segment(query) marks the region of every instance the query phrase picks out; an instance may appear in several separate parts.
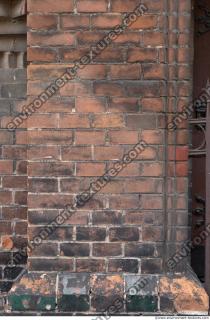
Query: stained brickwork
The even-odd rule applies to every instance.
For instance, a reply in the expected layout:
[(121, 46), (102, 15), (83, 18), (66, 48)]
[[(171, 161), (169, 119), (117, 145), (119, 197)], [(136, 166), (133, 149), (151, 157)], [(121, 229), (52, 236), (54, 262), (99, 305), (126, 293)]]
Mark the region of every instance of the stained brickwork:
[[(77, 193), (86, 190), (92, 181), (103, 174), (135, 144), (141, 139), (149, 140), (150, 145), (140, 157), (123, 171), (87, 204), (76, 212), (69, 222), (57, 230), (53, 236), (31, 253), (28, 260), (29, 270), (47, 271), (51, 261), (55, 268), (61, 270), (83, 272), (93, 271), (98, 272), (138, 272), (149, 273), (162, 271), (163, 215), (163, 168), (164, 128), (160, 125), (166, 102), (166, 62), (163, 57), (163, 4), (155, 1), (150, 7), (150, 13), (141, 18), (135, 23), (110, 46), (88, 65), (79, 71), (74, 80), (69, 82), (28, 121), (28, 158), (29, 192), (28, 196), (29, 218), (29, 236), (31, 240), (44, 223), (50, 222), (53, 217), (76, 197)], [(79, 58), (116, 25), (121, 23), (125, 13), (133, 11), (139, 1), (85, 1), (81, 0), (75, 5), (73, 1), (64, 1), (58, 6), (50, 1), (29, 1), (28, 6), (29, 13), (28, 24), (30, 29), (28, 37), (29, 49), (28, 56), (31, 63), (28, 68), (28, 94), (32, 97), (58, 76), (72, 63)], [(144, 44), (144, 37), (153, 37), (157, 35), (161, 37), (158, 43), (151, 43), (150, 47)], [(142, 254), (138, 253), (140, 244)]]
[[(83, 206), (78, 206), (75, 213), (61, 225), (56, 227), (53, 233), (28, 253), (28, 273), (12, 290), (9, 296), (9, 308), (15, 311), (29, 310), (99, 313), (103, 311), (116, 299), (125, 300), (118, 312), (205, 312), (208, 308), (207, 296), (198, 283), (187, 276), (164, 278), (164, 274), (168, 271), (167, 259), (189, 238), (187, 199), (188, 179), (188, 137), (187, 120), (174, 131), (168, 125), (174, 115), (181, 112), (184, 105), (189, 102), (191, 95), (191, 35), (191, 0), (152, 1), (146, 0), (142, 1), (149, 9), (97, 56), (95, 48), (97, 43), (139, 5), (139, 0), (44, 0), (28, 0), (28, 66), (27, 70), (28, 104), (38, 96), (69, 68), (85, 54), (90, 55), (90, 63), (77, 71), (75, 77), (60, 86), (51, 99), (38, 108), (27, 120), (28, 214), (28, 238), (33, 244), (36, 236), (63, 211), (65, 206), (79, 200), (78, 194), (87, 190), (90, 185), (111, 168), (139, 141), (144, 140), (147, 145), (143, 152)], [(148, 280), (149, 286), (130, 296), (127, 290), (139, 277)], [(193, 288), (199, 288), (200, 299), (197, 304)], [(173, 272), (180, 271), (185, 274), (183, 262)], [(25, 137), (22, 132), (18, 134), (18, 141), (23, 142)], [(177, 300), (177, 285), (179, 289), (181, 302)], [(183, 292), (186, 283), (188, 293)]]

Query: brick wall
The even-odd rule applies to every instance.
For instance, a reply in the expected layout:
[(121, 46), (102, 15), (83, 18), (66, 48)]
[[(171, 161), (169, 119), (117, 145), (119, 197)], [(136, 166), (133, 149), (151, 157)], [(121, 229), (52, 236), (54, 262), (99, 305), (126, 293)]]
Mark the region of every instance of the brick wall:
[[(126, 14), (133, 11), (140, 2), (136, 0), (44, 0), (28, 0), (28, 104), (33, 102), (36, 97), (85, 54), (91, 53), (91, 62), (83, 68), (79, 68), (74, 79), (67, 82), (27, 120), (28, 165), (28, 239), (33, 243), (36, 236), (63, 211), (64, 207), (78, 200), (78, 194), (87, 190), (89, 186), (108, 170), (139, 141), (143, 140), (148, 144), (143, 152), (83, 206), (79, 206), (74, 214), (29, 253), (26, 277), (11, 290), (10, 302), (16, 311), (16, 294), (19, 300), (28, 292), (27, 284), (33, 288), (29, 293), (28, 307), (21, 303), (18, 310), (37, 310), (33, 303), (41, 294), (42, 310), (81, 311), (100, 312), (115, 296), (128, 297), (127, 288), (138, 279), (133, 275), (148, 278), (149, 288), (142, 290), (134, 303), (127, 299), (122, 312), (165, 312), (201, 310), (207, 309), (206, 294), (201, 290), (201, 300), (199, 305), (193, 292), (196, 285), (192, 279), (184, 278), (176, 280), (181, 294), (173, 293), (170, 284), (176, 271), (185, 272), (186, 261), (177, 267), (172, 278), (161, 277), (168, 271), (167, 261), (189, 236), (187, 200), (188, 178), (188, 134), (187, 121), (183, 121), (177, 130), (168, 130), (168, 124), (174, 115), (181, 112), (184, 105), (189, 102), (191, 95), (191, 0), (173, 1), (142, 0), (149, 10), (143, 15), (100, 54), (95, 57), (95, 46), (112, 28), (121, 23)], [(24, 142), (24, 134), (20, 132), (17, 141)], [(185, 285), (191, 288), (186, 299)], [(175, 300), (181, 296), (181, 304)], [(139, 302), (143, 295), (146, 300)], [(60, 275), (61, 270), (68, 275)], [(169, 300), (175, 295), (174, 301)]]
[(21, 5), (21, 0), (13, 1), (13, 7), (10, 2), (0, 1), (0, 101), (0, 199), (0, 292), (7, 291), (11, 288), (12, 283), (25, 268), (26, 260), (26, 256), (21, 258), (14, 264), (14, 260), (20, 249), (25, 248), (27, 244), (27, 182), (26, 167), (27, 151), (25, 137), (26, 139), (26, 131), (23, 127), (15, 131), (8, 131), (7, 124), (12, 118), (20, 112), (25, 101), (26, 97), (26, 71), (25, 67), (26, 37), (26, 21), (24, 9)]
[[(46, 271), (50, 269), (73, 271), (107, 272), (158, 273), (163, 272), (163, 250), (166, 233), (164, 226), (168, 212), (173, 231), (173, 241), (180, 242), (185, 238), (187, 201), (186, 197), (187, 183), (187, 154), (181, 145), (173, 159), (173, 145), (169, 149), (169, 173), (167, 167), (168, 138), (165, 131), (167, 107), (171, 113), (187, 100), (190, 94), (189, 67), (187, 56), (189, 17), (183, 15), (179, 25), (180, 39), (181, 43), (174, 49), (166, 50), (167, 41), (165, 32), (167, 22), (163, 12), (167, 10), (163, 1), (144, 1), (150, 11), (139, 19), (101, 54), (78, 72), (74, 80), (70, 81), (58, 91), (56, 95), (28, 120), (28, 160), (29, 192), (28, 196), (29, 220), (29, 237), (31, 241), (43, 225), (51, 221), (65, 205), (71, 203), (78, 193), (87, 189), (89, 184), (109, 168), (140, 140), (144, 139), (149, 145), (142, 154), (82, 208), (78, 210), (68, 223), (58, 228), (54, 235), (30, 253), (28, 261), (29, 270)], [(28, 70), (28, 94), (31, 99), (38, 94), (67, 68), (86, 53), (114, 26), (121, 23), (125, 14), (134, 10), (140, 1), (104, 0), (95, 0), (62, 1), (57, 4), (52, 1), (32, 1), (28, 1), (28, 46), (28, 59), (30, 63)], [(169, 206), (174, 196), (178, 199), (177, 223), (173, 218), (175, 207), (166, 208), (166, 200)], [(190, 1), (177, 2), (182, 8), (178, 9), (188, 14)], [(186, 130), (180, 130), (178, 145), (186, 144), (187, 140), (181, 140)], [(170, 174), (168, 191), (166, 185), (165, 174)], [(172, 185), (175, 181), (178, 191)], [(176, 161), (176, 171), (174, 171), (174, 161)], [(171, 195), (166, 199), (167, 191)], [(173, 18), (170, 23), (177, 23)], [(170, 70), (168, 63), (168, 52), (169, 56)]]

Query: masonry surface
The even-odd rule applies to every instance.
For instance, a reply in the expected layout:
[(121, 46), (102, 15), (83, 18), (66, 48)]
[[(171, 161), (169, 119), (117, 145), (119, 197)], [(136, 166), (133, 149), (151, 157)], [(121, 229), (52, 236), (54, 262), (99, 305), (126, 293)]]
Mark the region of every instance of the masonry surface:
[[(8, 312), (63, 312), (102, 313), (118, 298), (122, 303), (122, 307), (116, 310), (120, 313), (193, 313), (206, 314), (208, 310), (208, 297), (198, 281), (183, 268), (188, 262), (181, 263), (168, 275), (167, 261), (189, 237), (187, 200), (188, 180), (188, 137), (187, 120), (175, 130), (170, 132), (167, 125), (175, 114), (181, 112), (181, 108), (190, 101), (192, 80), (191, 65), (191, 0), (144, 1), (148, 10), (100, 54), (76, 74), (75, 78), (64, 85), (14, 132), (7, 131), (7, 125), (14, 117), (3, 104), (7, 114), (1, 114), (2, 155), (0, 160), (2, 215), (0, 226), (2, 247), (0, 255), (4, 261), (1, 289), (3, 298), (2, 309)], [(27, 86), (27, 100), (24, 104), (29, 104), (44, 90), (85, 54), (93, 54), (95, 45), (140, 4), (138, 0), (27, 0), (28, 47)], [(16, 234), (22, 247), (26, 246), (26, 236), (30, 242), (41, 230), (61, 213), (65, 206), (73, 203), (78, 194), (88, 189), (89, 185), (108, 170), (142, 139), (148, 144), (144, 151), (82, 207), (33, 250), (29, 250), (25, 276), (17, 280), (8, 294), (12, 284), (6, 276), (5, 269), (13, 272), (14, 279), (23, 268), (26, 258), (18, 271), (17, 266), (5, 267), (16, 247)], [(129, 295), (129, 288), (139, 279), (147, 278), (149, 285), (134, 294)], [(7, 89), (5, 85), (1, 89), (2, 99)], [(26, 168), (27, 172), (27, 193), (26, 188)], [(28, 212), (26, 217), (26, 201)]]

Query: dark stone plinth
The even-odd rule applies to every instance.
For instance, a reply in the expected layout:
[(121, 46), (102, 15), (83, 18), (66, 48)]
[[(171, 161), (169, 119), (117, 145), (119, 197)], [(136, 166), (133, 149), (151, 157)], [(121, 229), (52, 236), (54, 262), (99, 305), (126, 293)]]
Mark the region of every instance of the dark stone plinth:
[(88, 311), (90, 307), (90, 278), (89, 274), (82, 273), (78, 274), (74, 273), (66, 273), (59, 275), (58, 290), (58, 309), (61, 311), (73, 311), (71, 312), (80, 311)]

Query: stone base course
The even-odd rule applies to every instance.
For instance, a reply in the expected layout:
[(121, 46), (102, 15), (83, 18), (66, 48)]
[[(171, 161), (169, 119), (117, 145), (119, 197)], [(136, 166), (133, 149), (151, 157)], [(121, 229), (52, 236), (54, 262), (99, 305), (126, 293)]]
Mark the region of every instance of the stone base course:
[(209, 308), (209, 299), (203, 287), (192, 272), (180, 275), (147, 275), (119, 274), (79, 273), (44, 273), (30, 272), (25, 274), (17, 284), (15, 284), (7, 296), (2, 296), (0, 308), (2, 313), (20, 314), (22, 311), (25, 314), (53, 314), (57, 313), (68, 314), (100, 315), (105, 314), (150, 314), (184, 314), (207, 315)]

